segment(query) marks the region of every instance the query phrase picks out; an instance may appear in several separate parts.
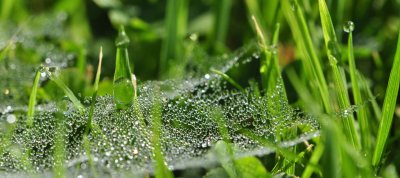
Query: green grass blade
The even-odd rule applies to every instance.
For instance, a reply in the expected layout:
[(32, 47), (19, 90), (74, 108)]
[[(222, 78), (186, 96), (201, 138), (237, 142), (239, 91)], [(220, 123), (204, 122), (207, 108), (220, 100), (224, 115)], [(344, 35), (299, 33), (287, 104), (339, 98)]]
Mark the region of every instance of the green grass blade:
[(189, 0), (168, 0), (166, 8), (165, 31), (164, 39), (162, 44), (160, 60), (160, 77), (165, 78), (179, 76), (183, 72), (181, 68), (182, 67), (183, 53), (183, 46), (182, 41), (186, 32), (186, 28), (188, 15), (188, 8)]
[(383, 114), (380, 123), (376, 143), (375, 151), (373, 156), (372, 165), (377, 166), (381, 161), (382, 157), (388, 137), (391, 126), (396, 105), (396, 101), (398, 94), (399, 90), (400, 78), (400, 31), (398, 40), (396, 53), (391, 71), (383, 105), (382, 114)]
[(267, 89), (267, 94), (269, 90), (270, 91), (273, 91), (277, 84), (277, 80), (282, 78), (278, 62), (278, 59), (276, 46), (278, 42), (279, 38), (279, 32), (280, 26), (279, 22), (276, 26), (275, 32), (274, 32), (271, 46), (268, 46), (264, 34), (265, 29), (261, 26), (260, 27), (259, 22), (255, 16), (251, 16), (255, 27), (259, 42), (263, 51), (262, 55), (264, 60), (261, 61), (260, 68), (260, 72), (262, 80), (262, 84), (264, 89)]
[(44, 68), (44, 70), (48, 76), (49, 76), (52, 81), (56, 83), (56, 85), (62, 89), (66, 95), (71, 101), (76, 109), (80, 111), (82, 114), (85, 110), (85, 108), (79, 100), (70, 89), (66, 86), (64, 82), (59, 78), (57, 72), (53, 73), (48, 70), (48, 68)]
[[(249, 0), (247, 0), (245, 1), (249, 16), (253, 22), (257, 22), (258, 24), (252, 27), (256, 27), (254, 28), (253, 28), (256, 33), (259, 36), (257, 37), (268, 38), (268, 35), (266, 30), (267, 26), (266, 22), (263, 17), (261, 13), (259, 8), (260, 4), (259, 1)], [(267, 44), (267, 41), (264, 39), (261, 40), (261, 42)], [(259, 34), (261, 33), (262, 35)]]
[(63, 120), (62, 122), (63, 116), (61, 113), (56, 113), (56, 129), (54, 143), (54, 152), (53, 150), (54, 165), (53, 169), (54, 177), (59, 178), (64, 178), (66, 175), (66, 171), (67, 171), (65, 166), (66, 152), (65, 137), (65, 128)]
[(102, 60), (103, 56), (102, 47), (100, 47), (99, 57), (99, 61), (97, 70), (95, 80), (94, 87), (94, 91), (91, 99), (91, 103), (89, 113), (87, 124), (85, 130), (85, 135), (87, 135), (88, 134), (91, 127), (92, 120), (94, 112), (95, 104), (97, 96), (99, 80), (100, 80), (101, 68), (102, 64)]
[(217, 0), (219, 1), (214, 1), (214, 21), (212, 39), (213, 50), (218, 53), (218, 52), (222, 52), (225, 47), (224, 45), (226, 38), (229, 25), (230, 13), (232, 5), (232, 0)]
[(364, 101), (362, 98), (360, 87), (358, 83), (357, 76), (357, 71), (356, 69), (354, 56), (353, 47), (352, 32), (349, 33), (348, 46), (348, 56), (350, 72), (350, 75), (352, 87), (352, 91), (354, 98), (355, 104), (361, 106), (357, 112), (357, 118), (360, 124), (361, 134), (361, 142), (363, 149), (368, 154), (370, 153), (371, 139), (371, 134), (369, 126), (369, 120), (368, 120), (366, 111), (364, 106)]
[(32, 90), (30, 95), (28, 108), (26, 124), (29, 126), (32, 126), (33, 122), (34, 115), (36, 102), (37, 89), (38, 89), (39, 82), (41, 71), (42, 66), (41, 68), (37, 70), (34, 81), (32, 88)]
[(302, 55), (302, 59), (304, 64), (305, 70), (309, 78), (310, 82), (315, 82), (315, 86), (313, 89), (314, 91), (318, 91), (318, 97), (322, 99), (322, 103), (326, 112), (332, 113), (332, 110), (329, 98), (329, 94), (328, 87), (319, 59), (311, 38), (309, 30), (301, 8), (298, 4), (297, 0), (281, 0), (282, 10), (290, 26), (296, 43)]
[(271, 26), (272, 27), (277, 21), (278, 23), (277, 17), (278, 19), (280, 11), (280, 7), (279, 4), (280, 0), (269, 0), (267, 1), (263, 1), (264, 4), (260, 5), (262, 6), (262, 14), (264, 15), (265, 21), (267, 26)]
[(312, 156), (311, 157), (309, 160), (309, 162), (303, 172), (301, 177), (303, 178), (307, 178), (311, 177), (311, 175), (315, 172), (316, 172), (320, 173), (321, 171), (317, 165), (318, 165), (319, 161), (321, 158), (324, 152), (324, 144), (318, 144), (313, 152)]
[[(329, 61), (332, 68), (334, 83), (337, 93), (339, 106), (340, 110), (344, 110), (350, 107), (350, 102), (344, 77), (344, 73), (341, 71), (337, 65), (338, 59), (341, 60), (340, 52), (339, 50), (339, 46), (331, 19), (325, 0), (319, 0), (319, 9), (321, 20), (322, 27), (325, 41), (325, 44), (328, 54)], [(355, 129), (354, 123), (354, 119), (352, 114), (343, 117), (342, 122), (347, 136), (350, 142), (353, 144), (355, 148), (359, 148), (359, 141), (358, 136)]]
[(241, 91), (244, 91), (243, 87), (226, 74), (220, 71), (215, 69), (211, 69), (211, 71), (219, 75), (224, 79), (234, 86), (235, 87)]
[(161, 100), (157, 89), (155, 94), (154, 92), (153, 104), (152, 109), (152, 133), (153, 131), (152, 140), (152, 144), (154, 148), (153, 151), (154, 158), (153, 158), (155, 162), (155, 177), (158, 178), (170, 178), (174, 177), (172, 173), (165, 164), (165, 160), (163, 155), (161, 146), (162, 118), (162, 109)]

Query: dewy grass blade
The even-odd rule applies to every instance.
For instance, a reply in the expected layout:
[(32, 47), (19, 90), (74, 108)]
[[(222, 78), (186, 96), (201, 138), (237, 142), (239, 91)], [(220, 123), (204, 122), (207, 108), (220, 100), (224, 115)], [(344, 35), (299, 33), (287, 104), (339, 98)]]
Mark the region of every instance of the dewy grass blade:
[(241, 91), (244, 91), (243, 87), (226, 74), (220, 71), (215, 69), (211, 69), (211, 71), (219, 75), (224, 79), (234, 86), (235, 87)]
[(265, 29), (260, 26), (259, 22), (255, 16), (252, 16), (252, 18), (261, 47), (263, 51), (262, 56), (263, 61), (261, 61), (260, 68), (260, 72), (262, 79), (262, 84), (264, 89), (267, 89), (267, 93), (269, 91), (273, 91), (277, 84), (277, 80), (282, 78), (281, 73), (279, 67), (277, 53), (276, 44), (278, 43), (279, 35), (279, 31), (280, 27), (279, 22), (276, 26), (275, 33), (274, 31), (272, 42), (273, 44), (269, 47), (267, 46), (267, 42), (265, 38), (264, 33)]
[(376, 167), (381, 161), (383, 153), (384, 152), (389, 133), (392, 123), (394, 113), (396, 105), (396, 101), (398, 94), (399, 90), (400, 78), (400, 31), (399, 34), (396, 53), (391, 71), (383, 105), (382, 114), (383, 114), (380, 123), (378, 133), (375, 150), (373, 157), (372, 164)]
[(318, 92), (319, 97), (322, 99), (322, 103), (326, 112), (328, 113), (332, 113), (332, 108), (330, 103), (328, 87), (325, 77), (323, 73), (322, 66), (317, 56), (317, 53), (312, 42), (309, 30), (301, 8), (298, 4), (296, 0), (281, 0), (282, 8), (283, 12), (291, 28), (296, 43), (299, 48), (302, 55), (302, 59), (304, 63), (305, 70), (309, 78), (310, 82), (316, 82), (316, 87), (312, 87)]
[(38, 90), (39, 81), (42, 68), (41, 66), (37, 71), (35, 77), (30, 96), (29, 101), (27, 116), (26, 124), (29, 126), (32, 126), (33, 122), (34, 115), (36, 102), (37, 88)]
[[(319, 0), (319, 9), (321, 20), (322, 27), (325, 41), (325, 45), (327, 50), (329, 61), (331, 65), (333, 74), (335, 88), (336, 88), (337, 92), (339, 107), (342, 111), (350, 107), (350, 102), (346, 87), (346, 82), (342, 79), (344, 79), (342, 73), (337, 65), (337, 60), (341, 58), (337, 40), (333, 25), (331, 19), (328, 9), (326, 5), (325, 0)], [(353, 116), (351, 114), (343, 117), (342, 121), (346, 134), (349, 139), (349, 141), (353, 144), (355, 148), (359, 148), (359, 141), (358, 136), (355, 129)]]
[(91, 127), (91, 124), (94, 112), (95, 104), (97, 96), (98, 86), (100, 78), (101, 71), (102, 61), (103, 56), (102, 47), (100, 47), (99, 58), (99, 62), (97, 70), (96, 75), (94, 86), (94, 91), (91, 99), (91, 103), (89, 113), (87, 124), (85, 130), (85, 135), (87, 135), (88, 134)]
[(155, 177), (158, 178), (170, 178), (174, 177), (172, 173), (165, 164), (165, 160), (162, 151), (161, 143), (162, 121), (162, 109), (161, 100), (159, 92), (159, 89), (156, 89), (154, 94), (152, 110), (152, 132), (153, 132), (151, 140), (152, 140), (152, 146), (154, 147), (153, 152), (153, 158), (155, 162)]
[(363, 149), (365, 153), (370, 154), (371, 148), (370, 149), (371, 143), (371, 134), (369, 126), (369, 122), (366, 111), (364, 106), (362, 106), (364, 104), (364, 100), (362, 99), (361, 92), (358, 82), (357, 77), (357, 72), (355, 64), (354, 54), (353, 51), (353, 47), (352, 32), (349, 33), (348, 46), (348, 56), (350, 72), (350, 75), (352, 87), (352, 91), (354, 98), (355, 104), (361, 106), (358, 111), (357, 112), (357, 118), (360, 124), (361, 134), (361, 141)]
[(74, 106), (78, 110), (82, 113), (85, 111), (85, 107), (83, 106), (79, 100), (70, 89), (66, 86), (64, 82), (59, 78), (57, 73), (53, 73), (48, 70), (48, 68), (44, 68), (44, 70), (48, 76), (49, 76), (52, 81), (56, 83), (56, 85), (62, 89), (66, 95), (72, 102)]

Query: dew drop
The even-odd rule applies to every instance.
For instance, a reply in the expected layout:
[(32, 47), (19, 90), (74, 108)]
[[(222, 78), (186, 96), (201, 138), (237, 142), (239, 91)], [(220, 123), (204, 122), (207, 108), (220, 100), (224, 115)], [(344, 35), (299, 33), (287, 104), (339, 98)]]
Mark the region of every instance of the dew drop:
[(350, 32), (354, 31), (354, 29), (355, 27), (353, 22), (352, 21), (348, 21), (344, 24), (343, 29), (346, 33), (350, 33)]
[(4, 91), (4, 95), (9, 95), (10, 93), (9, 89), (6, 88)]
[(52, 61), (50, 58), (46, 58), (45, 61), (46, 64), (50, 64)]
[(198, 35), (195, 33), (192, 34), (188, 37), (193, 41), (197, 41), (198, 39)]
[(209, 74), (205, 74), (204, 78), (205, 76), (205, 79), (210, 79), (210, 75)]
[(16, 116), (14, 114), (10, 114), (9, 116), (8, 114), (6, 121), (7, 119), (7, 122), (11, 124), (14, 123), (15, 123), (16, 119)]

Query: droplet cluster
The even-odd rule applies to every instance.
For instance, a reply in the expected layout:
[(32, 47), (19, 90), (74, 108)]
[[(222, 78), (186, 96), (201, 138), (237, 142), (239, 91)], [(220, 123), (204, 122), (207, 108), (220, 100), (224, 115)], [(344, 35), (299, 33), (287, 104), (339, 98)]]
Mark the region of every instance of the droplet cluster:
[[(25, 123), (25, 113), (12, 111), (0, 117), (1, 125), (8, 125), (8, 129), (15, 127), (7, 144), (2, 145), (0, 161), (0, 168), (9, 172), (27, 170), (40, 171), (47, 170), (53, 167), (55, 162), (54, 151), (56, 144), (56, 135), (62, 132), (66, 163), (69, 169), (76, 169), (77, 164), (84, 173), (84, 169), (89, 169), (89, 158), (99, 170), (116, 170), (123, 169), (140, 171), (151, 171), (153, 148), (151, 141), (152, 120), (151, 115), (156, 85), (160, 90), (162, 106), (162, 117), (161, 144), (166, 163), (171, 169), (182, 167), (186, 161), (196, 162), (208, 160), (206, 156), (211, 148), (217, 141), (222, 139), (216, 121), (213, 117), (214, 110), (218, 108), (223, 112), (224, 125), (229, 129), (229, 138), (233, 142), (238, 153), (248, 152), (265, 147), (260, 141), (252, 137), (252, 135), (277, 144), (299, 138), (301, 134), (286, 138), (281, 136), (292, 129), (303, 129), (302, 134), (314, 132), (318, 129), (318, 124), (313, 118), (289, 106), (284, 96), (284, 86), (279, 82), (274, 91), (263, 96), (259, 96), (251, 87), (242, 92), (227, 89), (227, 83), (217, 76), (212, 75), (208, 77), (191, 81), (181, 81), (147, 82), (139, 86), (140, 94), (136, 103), (126, 110), (117, 110), (111, 96), (98, 97), (95, 108), (92, 129), (87, 137), (90, 142), (90, 159), (82, 144), (88, 113), (81, 114), (75, 110), (71, 103), (67, 103), (65, 109), (59, 109), (60, 107), (53, 104), (43, 105), (39, 107), (32, 127), (28, 128)], [(8, 139), (7, 129), (2, 130), (0, 138), (4, 141)], [(11, 117), (16, 117), (16, 122), (9, 122)], [(25, 156), (26, 162), (30, 164), (23, 163)]]

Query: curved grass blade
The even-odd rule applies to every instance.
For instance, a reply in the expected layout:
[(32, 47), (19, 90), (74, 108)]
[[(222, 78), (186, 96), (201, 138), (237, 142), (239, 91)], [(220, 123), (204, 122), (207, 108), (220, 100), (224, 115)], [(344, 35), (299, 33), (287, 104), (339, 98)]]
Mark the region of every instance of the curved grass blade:
[(235, 87), (241, 91), (244, 91), (243, 87), (239, 86), (241, 85), (239, 84), (226, 74), (220, 71), (215, 69), (211, 69), (211, 71), (219, 75), (224, 79), (234, 86)]
[(85, 130), (85, 135), (87, 135), (91, 127), (92, 120), (94, 112), (95, 104), (97, 96), (99, 80), (100, 80), (101, 68), (102, 64), (102, 60), (103, 56), (102, 47), (100, 47), (99, 58), (99, 62), (96, 74), (94, 86), (94, 92), (91, 99), (91, 103), (89, 113), (87, 124)]
[(81, 112), (82, 114), (85, 110), (85, 108), (82, 104), (77, 98), (71, 90), (65, 84), (58, 76), (58, 75), (49, 71), (48, 68), (44, 68), (44, 70), (48, 76), (49, 76), (52, 81), (56, 83), (56, 85), (62, 89), (66, 95), (72, 102), (75, 108)]
[(32, 88), (31, 94), (30, 95), (28, 108), (26, 124), (30, 127), (31, 125), (32, 127), (34, 115), (36, 102), (36, 98), (39, 81), (42, 68), (41, 66), (37, 71), (35, 77), (34, 82)]
[(388, 137), (391, 126), (396, 105), (396, 101), (398, 94), (399, 90), (400, 78), (400, 31), (399, 34), (396, 53), (391, 71), (387, 89), (386, 92), (382, 112), (382, 116), (379, 127), (376, 143), (376, 145), (372, 161), (373, 166), (377, 166), (381, 161), (382, 157)]

